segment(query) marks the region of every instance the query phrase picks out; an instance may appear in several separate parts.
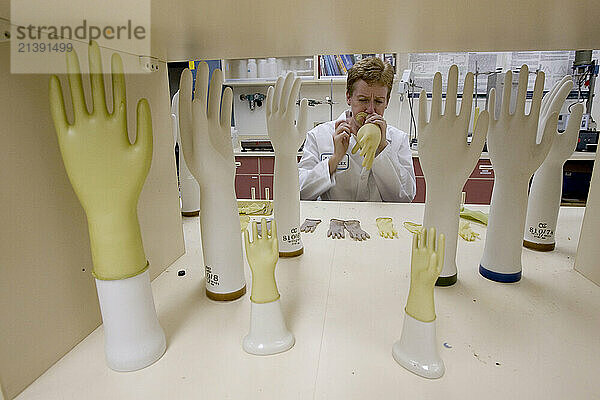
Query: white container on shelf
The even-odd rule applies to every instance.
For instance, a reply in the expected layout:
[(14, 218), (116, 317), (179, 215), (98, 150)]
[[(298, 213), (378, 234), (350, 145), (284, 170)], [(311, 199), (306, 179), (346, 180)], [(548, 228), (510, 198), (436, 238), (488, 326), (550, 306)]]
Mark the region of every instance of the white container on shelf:
[(267, 67), (268, 73), (268, 77), (273, 78), (275, 78), (277, 75), (277, 63), (276, 58), (268, 58), (268, 69)]
[(237, 78), (243, 79), (248, 77), (248, 69), (247, 60), (243, 59), (240, 59), (238, 63), (238, 70), (237, 74), (238, 74)]
[(268, 76), (268, 71), (267, 60), (265, 59), (260, 59), (258, 62), (258, 77), (261, 78), (267, 78)]
[(249, 59), (247, 65), (247, 78), (257, 78), (257, 64), (255, 59)]

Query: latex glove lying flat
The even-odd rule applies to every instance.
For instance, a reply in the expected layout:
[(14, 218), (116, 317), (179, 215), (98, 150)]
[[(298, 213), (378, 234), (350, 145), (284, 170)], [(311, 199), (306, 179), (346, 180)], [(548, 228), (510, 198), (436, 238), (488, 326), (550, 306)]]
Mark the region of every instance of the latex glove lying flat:
[(392, 218), (388, 217), (380, 217), (376, 219), (376, 222), (380, 236), (391, 239), (398, 237), (398, 233), (394, 227)]
[(322, 221), (319, 219), (309, 219), (307, 218), (301, 226), (300, 229), (301, 232), (310, 233), (314, 233), (314, 230), (315, 232), (317, 225)]
[(360, 221), (356, 220), (347, 220), (349, 221), (344, 221), (344, 225), (345, 229), (349, 232), (351, 238), (360, 241), (365, 240), (370, 238), (370, 235), (365, 231), (361, 229), (360, 225)]
[(458, 233), (460, 237), (461, 237), (466, 241), (475, 241), (480, 235), (472, 230), (470, 223), (468, 221), (460, 220), (459, 223), (459, 228)]
[(343, 220), (335, 219), (332, 218), (330, 221), (330, 225), (329, 229), (327, 233), (327, 236), (332, 238), (333, 239), (341, 239), (345, 237), (344, 228), (344, 222)]

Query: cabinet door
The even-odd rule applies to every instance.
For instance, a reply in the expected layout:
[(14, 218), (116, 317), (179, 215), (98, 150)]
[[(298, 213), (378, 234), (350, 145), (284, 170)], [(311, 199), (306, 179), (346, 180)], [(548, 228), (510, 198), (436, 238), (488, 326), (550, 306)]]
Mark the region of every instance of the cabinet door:
[(252, 199), (252, 192), (254, 191), (257, 200), (260, 196), (259, 177), (258, 175), (235, 175), (235, 183), (236, 197), (239, 199)]
[[(260, 178), (260, 199), (265, 200), (272, 200), (273, 198), (273, 175), (262, 175), (261, 173)], [(258, 194), (257, 197), (259, 197)], [(267, 197), (268, 194), (268, 199)]]
[(274, 167), (275, 157), (273, 156), (261, 156), (259, 159), (259, 171), (261, 175), (266, 174), (274, 174)]
[(491, 200), (492, 191), (494, 183), (494, 179), (468, 179), (466, 183), (463, 188), (463, 191), (466, 192), (465, 203), (470, 204), (482, 204), (489, 205)]
[(419, 159), (417, 157), (413, 157), (412, 159), (413, 163), (413, 167), (416, 178), (417, 177), (421, 176), (422, 178), (424, 175), (424, 174), (420, 165)]
[(235, 156), (236, 170), (236, 174), (259, 174), (258, 157), (254, 156)]
[(416, 186), (417, 188), (415, 197), (412, 202), (415, 203), (424, 203), (425, 201), (426, 188), (425, 185), (425, 178), (421, 176), (417, 176), (416, 179)]

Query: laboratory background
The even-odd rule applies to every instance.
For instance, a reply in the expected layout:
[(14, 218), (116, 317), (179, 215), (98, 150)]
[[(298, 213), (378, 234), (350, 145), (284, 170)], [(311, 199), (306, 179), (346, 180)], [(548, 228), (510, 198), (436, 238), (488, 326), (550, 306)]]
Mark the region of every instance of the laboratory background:
[[(600, 261), (600, 179), (594, 167), (598, 143), (600, 35), (600, 12), (595, 1), (506, 1), (334, 2), (302, 1), (225, 2), (136, 0), (121, 6), (114, 0), (103, 6), (86, 0), (60, 1), (43, 7), (32, 0), (0, 1), (0, 174), (2, 183), (0, 217), (0, 399), (352, 399), (381, 398), (466, 399), (594, 399), (600, 391)], [(405, 134), (406, 156), (415, 179), (411, 202), (304, 200), (298, 169), (310, 134), (350, 109), (346, 86), (349, 69), (372, 57), (390, 64), (394, 73), (384, 120)], [(377, 175), (381, 130), (369, 134), (362, 127), (346, 152), (364, 179)], [(107, 39), (112, 27), (92, 38), (93, 26), (122, 25), (143, 20), (148, 46), (142, 51)], [(84, 19), (88, 37), (52, 41), (50, 24), (80, 26)], [(332, 176), (342, 176), (349, 163), (341, 160)], [(334, 154), (319, 153), (321, 163)]]

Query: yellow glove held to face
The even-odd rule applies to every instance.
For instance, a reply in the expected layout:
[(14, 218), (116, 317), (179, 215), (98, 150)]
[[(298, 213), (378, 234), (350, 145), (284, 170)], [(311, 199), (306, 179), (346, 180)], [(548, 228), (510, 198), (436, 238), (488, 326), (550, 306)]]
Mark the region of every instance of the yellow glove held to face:
[(398, 233), (394, 227), (392, 218), (388, 217), (380, 217), (376, 219), (376, 222), (380, 236), (391, 239), (398, 237)]
[(445, 238), (443, 234), (440, 234), (436, 241), (436, 233), (435, 228), (431, 228), (420, 233), (413, 235), (411, 263), (411, 280), (409, 293), (405, 310), (407, 314), (420, 321), (425, 322), (431, 322), (435, 320), (434, 287), (436, 281), (443, 267), (444, 261)]
[(357, 142), (352, 150), (352, 154), (355, 154), (360, 148), (360, 155), (363, 156), (363, 161), (362, 166), (368, 169), (372, 167), (376, 152), (381, 140), (381, 129), (375, 124), (369, 123), (364, 125), (357, 131)]
[(108, 280), (124, 279), (144, 272), (148, 265), (144, 251), (137, 213), (138, 199), (151, 165), (153, 148), (152, 125), (150, 108), (146, 99), (140, 99), (137, 105), (137, 137), (133, 144), (128, 140), (125, 87), (122, 61), (118, 54), (113, 54), (111, 61), (112, 66), (113, 110), (110, 114), (106, 105), (100, 51), (96, 42), (92, 41), (89, 47), (89, 63), (93, 111), (89, 113), (86, 106), (78, 57), (74, 51), (67, 54), (67, 69), (73, 107), (74, 123), (67, 121), (61, 85), (57, 75), (50, 78), (50, 108), (65, 168), (73, 188), (87, 216), (93, 264), (93, 274), (97, 279)]
[(268, 230), (266, 218), (262, 218), (261, 223), (261, 227), (262, 237), (258, 236), (256, 220), (252, 222), (253, 241), (249, 242), (249, 233), (246, 229), (244, 233), (246, 256), (252, 272), (252, 280), (251, 301), (255, 303), (269, 303), (277, 300), (280, 298), (275, 279), (275, 269), (279, 256), (276, 222), (273, 220), (271, 226), (271, 231)]

